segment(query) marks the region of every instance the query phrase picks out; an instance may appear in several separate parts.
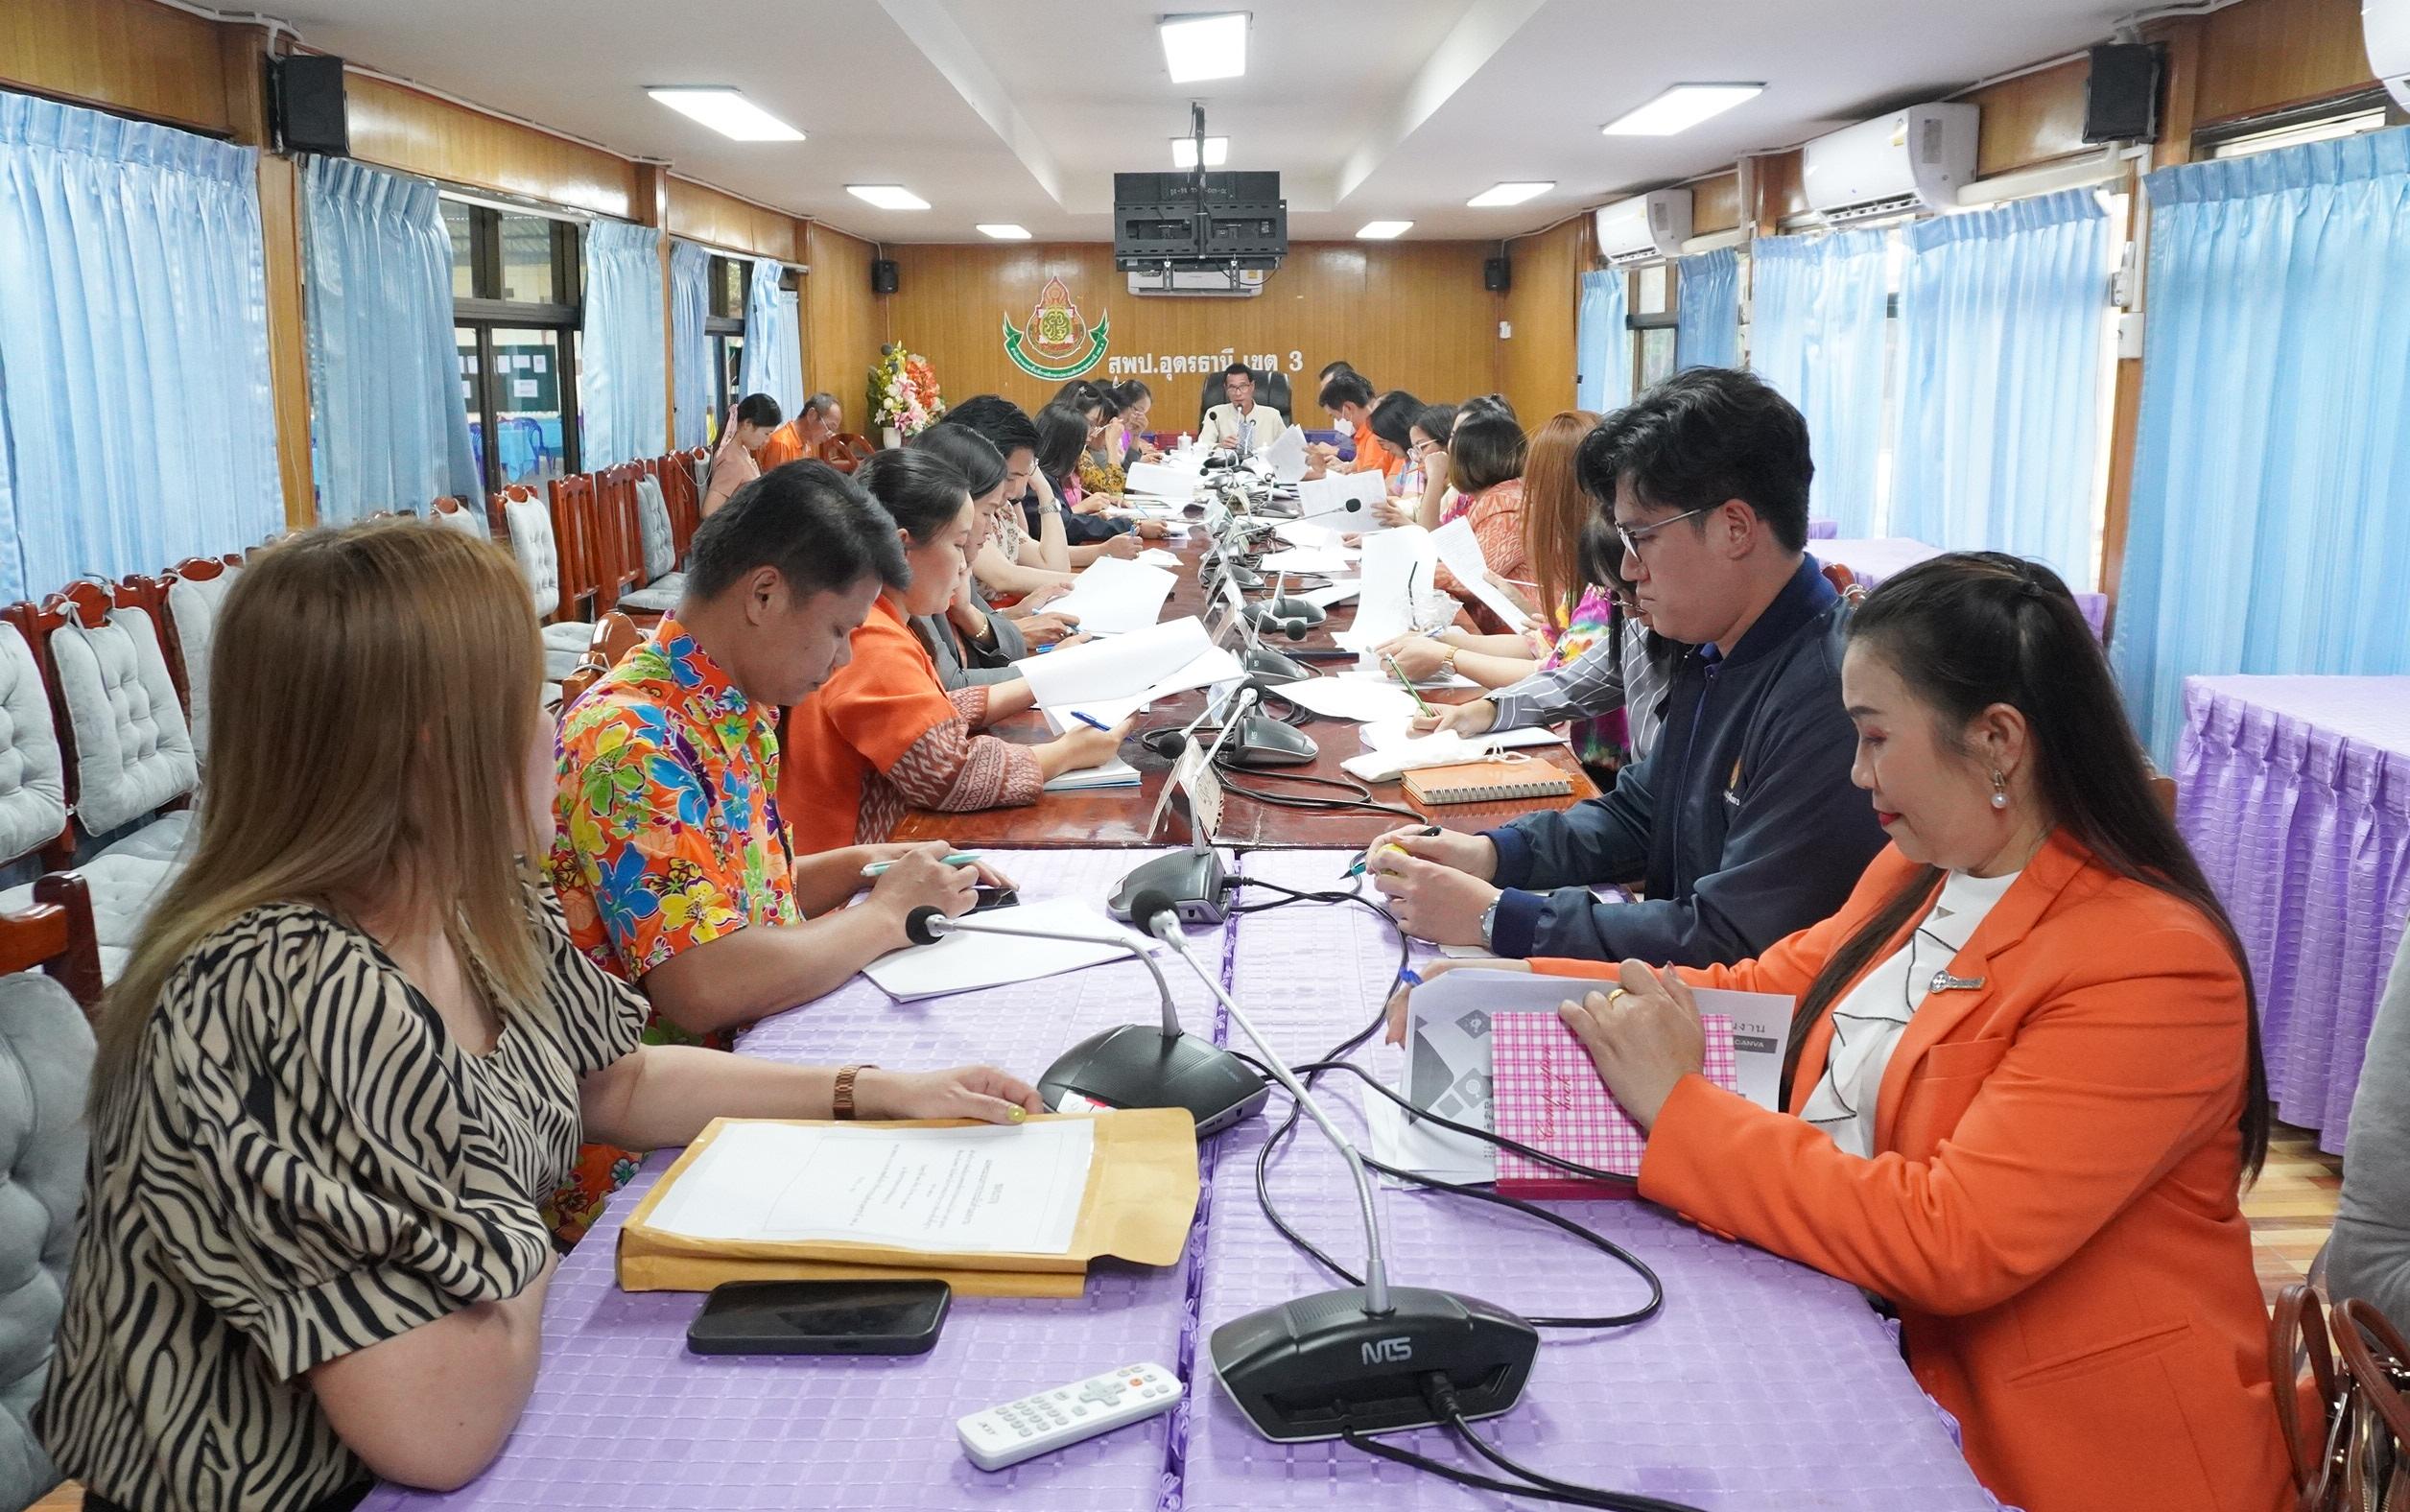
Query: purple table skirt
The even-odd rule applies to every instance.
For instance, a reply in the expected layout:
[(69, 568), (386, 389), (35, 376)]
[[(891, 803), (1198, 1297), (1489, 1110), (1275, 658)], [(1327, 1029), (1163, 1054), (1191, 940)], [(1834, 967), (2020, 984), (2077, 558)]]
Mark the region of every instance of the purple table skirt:
[[(1841, 539), (1815, 535), (1814, 521), (1810, 525), (1811, 553), (1820, 562), (1847, 566), (1868, 591), (1908, 567), (1942, 554), (1942, 549), (1909, 538)], [(2097, 638), (2105, 635), (2106, 594), (2078, 590), (2072, 595)]]
[[(613, 1266), (618, 1228), (675, 1152), (657, 1152), (558, 1271), (546, 1303), (542, 1362), (531, 1405), (496, 1465), (464, 1490), (446, 1498), (382, 1487), (366, 1503), (374, 1512), (404, 1508), (836, 1508), (928, 1512), (945, 1508), (1154, 1509), (1170, 1496), (1169, 1416), (990, 1475), (971, 1465), (955, 1439), (954, 1420), (975, 1409), (1122, 1363), (1176, 1362), (1193, 1307), (1193, 1258), (1169, 1270), (1100, 1262), (1077, 1301), (957, 1297), (936, 1348), (926, 1356), (886, 1358), (693, 1357), (683, 1333), (703, 1299), (689, 1292), (621, 1293)], [(898, 1005), (863, 978), (812, 1005), (765, 1021), (744, 1038), (741, 1052), (794, 1063), (865, 1060), (902, 1069), (986, 1060), (1031, 1079), (1070, 1042), (1136, 1014), (1152, 1022), (1157, 997), (1144, 967), (1124, 961), (970, 996)], [(1149, 852), (1060, 850), (997, 856), (1031, 901), (1068, 894), (1098, 898)], [(1200, 1028), (1214, 1021), (1211, 996), (1185, 971), (1166, 970), (1184, 1016)], [(1222, 953), (1224, 930), (1193, 934), (1208, 960)]]
[(2321, 1148), (2341, 1154), (2370, 1028), (2410, 910), (2410, 677), (2215, 676), (2188, 678), (2177, 768), (2180, 825), (2233, 917), (2252, 963), (2270, 1086), (2280, 1119), (2318, 1130)]
[[(1713, 1238), (1642, 1202), (1549, 1203), (1630, 1249), (1658, 1270), (1667, 1292), (1665, 1311), (1640, 1328), (1599, 1332), (1548, 1331), (1523, 1404), (1480, 1428), (1512, 1455), (1562, 1478), (1723, 1508), (1846, 1508), (1853, 1512), (1988, 1512), (1997, 1505), (1970, 1473), (1945, 1419), (1907, 1372), (1888, 1329), (1855, 1288), (1761, 1251)], [(1456, 1288), (1525, 1313), (1595, 1313), (1630, 1310), (1646, 1296), (1637, 1276), (1557, 1231), (1469, 1202), (1389, 1189), (1381, 1192), (1392, 1282)], [(1192, 1387), (1181, 1505), (1188, 1512), (1231, 1512), (1259, 1507), (1493, 1508), (1507, 1503), (1335, 1443), (1272, 1445), (1247, 1428), (1200, 1360)], [(1396, 935), (1367, 910), (1302, 905), (1246, 918), (1232, 990), (1288, 1059), (1316, 1055), (1362, 1027), (1377, 1009), (1397, 959)], [(1339, 1285), (1282, 1240), (1264, 1218), (1253, 1191), (1254, 1155), (1270, 1125), (1252, 1122), (1223, 1139), (1216, 1162), (1200, 1322), (1205, 1333), (1241, 1313)], [(1275, 1165), (1271, 1190), (1287, 1219), (1354, 1268), (1363, 1249), (1352, 1189), (1338, 1156), (1306, 1129)], [(1244, 871), (1295, 887), (1329, 887), (1347, 859), (1335, 852), (1252, 852)], [(1362, 1088), (1336, 1076), (1321, 1083), (1336, 1120), (1360, 1139)], [(1395, 1440), (1451, 1465), (1483, 1469), (1445, 1432), (1428, 1431)], [(1393, 1083), (1400, 1052), (1376, 1046), (1358, 1057)]]
[(1836, 538), (1838, 534), (1838, 521), (1829, 518), (1816, 517), (1809, 520), (1808, 533), (1809, 540), (1823, 540)]

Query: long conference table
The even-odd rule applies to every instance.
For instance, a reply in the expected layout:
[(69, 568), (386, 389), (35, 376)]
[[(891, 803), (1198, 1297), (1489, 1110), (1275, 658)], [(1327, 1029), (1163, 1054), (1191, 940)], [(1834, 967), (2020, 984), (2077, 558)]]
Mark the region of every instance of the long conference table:
[[(1100, 1261), (1076, 1300), (960, 1298), (931, 1353), (902, 1358), (698, 1357), (683, 1348), (700, 1295), (619, 1290), (614, 1264), (620, 1225), (677, 1152), (657, 1151), (557, 1271), (544, 1309), (542, 1360), (531, 1403), (495, 1466), (448, 1496), (379, 1487), (367, 1508), (940, 1509), (1040, 1506), (1051, 1512), (1230, 1512), (1267, 1507), (1488, 1509), (1516, 1504), (1333, 1443), (1274, 1444), (1256, 1436), (1214, 1382), (1199, 1353), (1212, 1330), (1234, 1317), (1338, 1284), (1280, 1239), (1256, 1200), (1254, 1160), (1273, 1122), (1258, 1116), (1199, 1147), (1203, 1192), (1183, 1260), (1165, 1269)], [(1523, 1402), (1481, 1429), (1509, 1453), (1557, 1477), (1731, 1512), (1770, 1507), (1860, 1512), (1987, 1512), (1997, 1505), (1967, 1470), (1951, 1422), (1916, 1385), (1889, 1326), (1853, 1287), (1631, 1200), (1548, 1203), (1632, 1251), (1661, 1276), (1665, 1308), (1641, 1326), (1547, 1333)], [(923, 1068), (983, 1059), (1033, 1079), (1059, 1051), (1107, 1025), (1155, 1021), (1156, 990), (1142, 965), (1126, 960), (980, 993), (898, 1004), (865, 979), (753, 1026), (735, 1051), (778, 1061)], [(1380, 915), (1353, 903), (1293, 903), (1190, 931), (1193, 946), (1290, 1062), (1320, 1056), (1369, 1024), (1391, 985), (1402, 941)], [(1393, 1279), (1463, 1291), (1529, 1315), (1620, 1312), (1642, 1298), (1638, 1277), (1553, 1229), (1482, 1204), (1386, 1187), (1378, 1193)], [(992, 1474), (962, 1454), (953, 1426), (963, 1414), (1108, 1369), (1150, 1361), (1171, 1367), (1188, 1388), (1171, 1413)], [(1054, 796), (1017, 815), (1023, 846), (993, 852), (1030, 902), (1068, 895), (1099, 902), (1128, 869), (1162, 851), (1134, 843), (1160, 775), (1143, 787)], [(1342, 889), (1349, 856), (1383, 820), (1245, 812), (1230, 800), (1249, 838), (1232, 847), (1236, 874), (1300, 890)], [(1269, 1189), (1286, 1218), (1351, 1266), (1361, 1264), (1362, 1237), (1343, 1163), (1307, 1128), (1278, 1157)], [(1251, 1048), (1191, 972), (1164, 961), (1185, 1025), (1222, 1043)], [(1352, 1138), (1365, 1139), (1364, 1089), (1334, 1076), (1317, 1093)], [(1487, 1468), (1441, 1430), (1389, 1440), (1471, 1473)], [(1376, 1044), (1356, 1057), (1394, 1085), (1401, 1052)], [(987, 832), (949, 815), (941, 832), (962, 843), (996, 844)]]

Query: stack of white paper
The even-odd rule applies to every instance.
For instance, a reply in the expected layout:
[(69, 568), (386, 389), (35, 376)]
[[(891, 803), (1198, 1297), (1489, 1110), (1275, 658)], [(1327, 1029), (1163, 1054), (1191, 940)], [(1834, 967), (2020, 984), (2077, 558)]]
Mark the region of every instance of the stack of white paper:
[(1440, 561), (1454, 575), (1462, 589), (1491, 610), (1506, 626), (1520, 629), (1529, 618), (1488, 579), (1485, 556), (1469, 516), (1460, 516), (1430, 534), (1430, 540)]
[(757, 1242), (850, 1241), (930, 1253), (1066, 1254), (1075, 1235), (1094, 1153), (1094, 1121), (1069, 1120), (1010, 1126), (942, 1128), (880, 1128), (741, 1122), (725, 1123), (655, 1208), (650, 1223), (659, 1231), (703, 1240)]
[(908, 947), (870, 963), (863, 974), (895, 1001), (906, 1002), (975, 991), (1057, 975), (1129, 957), (1117, 940), (1124, 939), (1149, 952), (1158, 948), (1158, 942), (1112, 921), (1097, 906), (1073, 896), (983, 912), (981, 921), (994, 925), (1090, 935), (1094, 942), (961, 933), (948, 935), (930, 945)]
[(1039, 706), (1051, 710), (1082, 709), (1103, 719), (1099, 706), (1113, 700), (1127, 700), (1131, 709), (1159, 698), (1244, 674), (1235, 655), (1215, 646), (1200, 620), (1188, 615), (1180, 619), (1149, 625), (1127, 634), (1028, 657), (1011, 664), (1028, 682)]
[(1045, 783), (1044, 791), (1056, 792), (1136, 786), (1142, 782), (1142, 773), (1118, 756), (1101, 766), (1067, 772)]
[[(1563, 737), (1544, 725), (1461, 737), (1465, 744), (1485, 752), (1507, 749), (1544, 747), (1565, 744)], [(1366, 748), (1374, 750), (1410, 752), (1433, 737), (1416, 735), (1407, 721), (1367, 721), (1359, 735)]]
[(1148, 496), (1184, 505), (1196, 493), (1201, 477), (1201, 455), (1196, 455), (1194, 467), (1175, 460), (1157, 463), (1136, 462), (1127, 467), (1124, 485), (1125, 496)]
[(1261, 457), (1271, 477), (1280, 482), (1293, 484), (1302, 479), (1307, 467), (1307, 439), (1301, 427), (1291, 423)]
[(1150, 547), (1141, 551), (1135, 560), (1141, 564), (1175, 570), (1182, 566), (1182, 560), (1176, 554), (1160, 547)]
[(1282, 522), (1275, 526), (1274, 533), (1292, 547), (1304, 549), (1326, 549), (1339, 547), (1344, 532), (1337, 528), (1301, 519)]
[(1076, 615), (1080, 631), (1092, 635), (1122, 635), (1155, 624), (1178, 579), (1174, 574), (1160, 567), (1108, 556), (1098, 559), (1078, 576), (1071, 592), (1049, 606), (1053, 612)]
[(1292, 591), (1288, 597), (1312, 603), (1327, 610), (1359, 595), (1361, 585), (1359, 579), (1333, 579), (1325, 587)]
[(1359, 553), (1355, 549), (1335, 546), (1331, 547), (1294, 548), (1265, 555), (1258, 562), (1258, 571), (1264, 573), (1311, 574), (1325, 575), (1345, 572), (1353, 565)]
[(1402, 688), (1366, 679), (1340, 677), (1318, 677), (1279, 685), (1277, 695), (1321, 717), (1364, 721), (1398, 721), (1410, 719), (1420, 711), (1411, 695)]

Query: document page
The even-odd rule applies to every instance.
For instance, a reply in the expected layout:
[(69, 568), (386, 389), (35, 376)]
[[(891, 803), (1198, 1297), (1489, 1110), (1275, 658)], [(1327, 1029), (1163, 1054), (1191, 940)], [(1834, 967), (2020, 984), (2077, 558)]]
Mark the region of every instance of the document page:
[(1371, 650), (1414, 628), (1414, 595), (1431, 590), (1437, 557), (1429, 534), (1418, 527), (1406, 526), (1367, 536), (1362, 547), (1359, 606), (1351, 631), (1335, 639), (1347, 650)]
[(1486, 606), (1508, 626), (1521, 627), (1529, 618), (1488, 579), (1484, 554), (1468, 516), (1461, 516), (1431, 533), (1430, 540), (1440, 561), (1455, 576), (1463, 591)]
[(1048, 605), (1052, 612), (1077, 616), (1080, 631), (1097, 636), (1126, 634), (1155, 624), (1178, 579), (1174, 574), (1159, 567), (1108, 556), (1095, 561), (1075, 579), (1071, 593)]
[(933, 1253), (1066, 1254), (1071, 1245), (1094, 1154), (1094, 1121), (1075, 1120), (1021, 1125), (947, 1129), (842, 1128), (744, 1122), (725, 1124), (655, 1209), (650, 1221), (655, 1229), (696, 1240), (765, 1242), (851, 1241)]
[(1124, 479), (1124, 496), (1152, 497), (1185, 505), (1194, 494), (1201, 480), (1201, 455), (1196, 458), (1196, 466), (1182, 465), (1178, 461), (1156, 463), (1137, 462), (1127, 468)]

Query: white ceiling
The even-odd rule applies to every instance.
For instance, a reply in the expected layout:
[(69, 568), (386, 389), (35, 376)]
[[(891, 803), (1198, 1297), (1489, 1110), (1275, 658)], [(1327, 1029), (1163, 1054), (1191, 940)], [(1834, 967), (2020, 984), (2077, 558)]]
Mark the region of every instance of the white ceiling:
[[(1249, 0), (725, 0), (707, 7), (632, 0), (291, 0), (279, 9), (309, 43), (386, 73), (639, 156), (669, 160), (680, 174), (879, 241), (972, 241), (977, 223), (1018, 222), (1042, 239), (1109, 241), (1112, 173), (1170, 170), (1169, 138), (1185, 132), (1191, 99), (1205, 103), (1210, 131), (1233, 138), (1229, 168), (1278, 170), (1295, 240), (1342, 238), (1375, 218), (1413, 221), (1412, 238), (1511, 237), (1620, 192), (1694, 176), (1879, 111), (2101, 41), (2133, 0), (1708, 0), (1644, 6), (1626, 0), (1254, 0), (1247, 75), (1186, 87), (1168, 81), (1154, 17)], [(1673, 83), (1764, 81), (1762, 96), (1673, 138), (1603, 138), (1600, 125)], [(805, 143), (734, 144), (643, 96), (647, 84), (730, 84), (809, 134)], [(1474, 210), (1464, 201), (1502, 179), (1556, 179), (1555, 191), (1517, 207)], [(926, 212), (879, 211), (845, 194), (846, 183), (901, 182), (933, 203)]]

